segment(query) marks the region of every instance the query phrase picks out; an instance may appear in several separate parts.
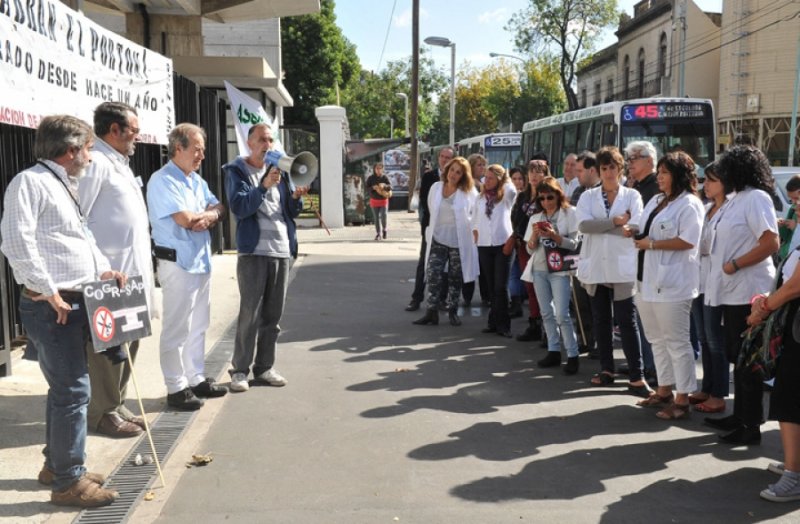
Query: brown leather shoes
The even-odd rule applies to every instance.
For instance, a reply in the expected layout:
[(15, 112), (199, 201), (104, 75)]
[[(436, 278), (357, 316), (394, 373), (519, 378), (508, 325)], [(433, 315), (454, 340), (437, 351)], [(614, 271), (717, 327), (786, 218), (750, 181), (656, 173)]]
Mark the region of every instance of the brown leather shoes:
[(118, 492), (100, 487), (99, 485), (89, 479), (84, 475), (65, 490), (52, 492), (51, 497), (51, 503), (61, 506), (94, 507), (104, 506), (112, 503), (118, 496)]
[[(53, 482), (55, 477), (55, 473), (44, 465), (38, 475), (38, 482), (43, 485), (50, 486)], [(102, 486), (106, 482), (106, 477), (101, 474), (92, 472), (85, 472), (84, 477), (97, 484)]]
[(107, 413), (102, 416), (96, 430), (97, 433), (114, 438), (128, 438), (140, 435), (144, 430), (136, 424), (125, 420), (117, 413)]
[(145, 424), (144, 418), (140, 416), (134, 416), (130, 418), (127, 421), (138, 426), (142, 429), (144, 430), (146, 429)]

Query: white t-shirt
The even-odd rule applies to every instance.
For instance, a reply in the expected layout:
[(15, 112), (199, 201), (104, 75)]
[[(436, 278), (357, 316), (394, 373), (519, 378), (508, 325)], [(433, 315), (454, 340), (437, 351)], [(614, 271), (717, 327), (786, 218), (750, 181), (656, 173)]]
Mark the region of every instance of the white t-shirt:
[(722, 269), (724, 264), (747, 253), (755, 247), (763, 233), (769, 231), (777, 234), (777, 220), (772, 200), (766, 192), (749, 188), (742, 191), (728, 195), (726, 202), (708, 223), (712, 231), (709, 273), (705, 289), (705, 304), (710, 306), (729, 305), (747, 305), (754, 295), (769, 292), (772, 286), (775, 274), (775, 268), (770, 256), (757, 264), (743, 268), (731, 275), (725, 274)]

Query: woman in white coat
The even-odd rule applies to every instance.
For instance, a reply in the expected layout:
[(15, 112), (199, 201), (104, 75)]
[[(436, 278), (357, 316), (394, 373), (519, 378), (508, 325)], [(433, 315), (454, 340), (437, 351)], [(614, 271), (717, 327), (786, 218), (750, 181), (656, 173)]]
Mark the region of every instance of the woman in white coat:
[(639, 191), (619, 185), (625, 162), (617, 147), (604, 147), (598, 151), (596, 157), (602, 184), (581, 194), (577, 207), (578, 230), (584, 235), (577, 276), (591, 298), (595, 338), (600, 358), (600, 372), (592, 378), (591, 384), (595, 386), (613, 385), (615, 378), (612, 338), (613, 323), (611, 313), (613, 304), (614, 317), (620, 328), (623, 349), (629, 368), (629, 392), (647, 398), (651, 392), (643, 379), (643, 369), (638, 325), (633, 303), (635, 288), (637, 252), (632, 242), (624, 236), (624, 225), (639, 223), (643, 205)]
[(523, 273), (522, 280), (533, 283), (547, 337), (548, 347), (547, 356), (537, 362), (538, 367), (552, 367), (561, 365), (561, 344), (563, 340), (567, 355), (567, 364), (563, 367), (564, 374), (571, 375), (577, 373), (579, 352), (577, 339), (569, 312), (570, 296), (570, 274), (566, 271), (551, 271), (548, 267), (548, 246), (573, 250), (578, 247), (578, 234), (575, 210), (569, 203), (559, 181), (552, 177), (545, 177), (535, 189), (542, 211), (531, 216), (525, 238), (527, 251), (531, 256)]
[(507, 283), (510, 269), (511, 254), (503, 254), (503, 246), (512, 233), (512, 227), (510, 215), (517, 193), (515, 186), (511, 183), (505, 169), (500, 164), (492, 164), (485, 172), (485, 176), (472, 219), (473, 232), (477, 242), (481, 276), (485, 279), (488, 297), (492, 297), (487, 326), (482, 332), (487, 333), (494, 333), (507, 338), (511, 338)]
[[(703, 204), (696, 195), (697, 179), (694, 162), (686, 153), (676, 152), (665, 155), (657, 162), (657, 182), (660, 193), (651, 199), (644, 209), (634, 243), (640, 252), (637, 279), (639, 283), (636, 300), (646, 337), (652, 345), (658, 380), (658, 389), (647, 398), (639, 402), (639, 406), (664, 407), (655, 415), (666, 420), (687, 418), (690, 412), (689, 394), (696, 390), (695, 361), (690, 339), (690, 316), (692, 300), (699, 294), (699, 262), (698, 249), (704, 214)], [(632, 228), (625, 231), (631, 236), (636, 232)], [(673, 386), (677, 394), (673, 398)]]
[(462, 157), (456, 157), (446, 164), (441, 176), (441, 181), (434, 183), (429, 192), (428, 203), (430, 222), (426, 232), (427, 241), (426, 270), (428, 293), (428, 307), (426, 315), (412, 323), (420, 325), (438, 325), (438, 312), (445, 268), (448, 267), (448, 296), (447, 303), (450, 323), (455, 326), (462, 325), (457, 313), (458, 301), (463, 282), (474, 282), (479, 272), (477, 248), (471, 225), (471, 220), (478, 194), (474, 186), (469, 163)]

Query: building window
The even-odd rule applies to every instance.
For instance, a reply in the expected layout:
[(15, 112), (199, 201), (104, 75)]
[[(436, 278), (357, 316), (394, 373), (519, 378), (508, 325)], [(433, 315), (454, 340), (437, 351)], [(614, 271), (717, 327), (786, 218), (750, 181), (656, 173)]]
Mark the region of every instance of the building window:
[(602, 99), (601, 94), (601, 83), (602, 82), (598, 81), (594, 83), (594, 90), (593, 105), (595, 105), (600, 104)]
[(666, 33), (662, 33), (661, 38), (660, 36), (658, 69), (659, 77), (660, 78), (666, 77), (667, 59), (667, 38)]
[(644, 87), (645, 81), (645, 53), (643, 48), (641, 48), (638, 55), (638, 95), (640, 98), (645, 96), (645, 91)]
[(623, 98), (630, 98), (630, 59), (627, 54), (624, 59), (623, 74)]
[(607, 82), (607, 92), (606, 101), (613, 101), (615, 97), (614, 90), (614, 80), (610, 77)]

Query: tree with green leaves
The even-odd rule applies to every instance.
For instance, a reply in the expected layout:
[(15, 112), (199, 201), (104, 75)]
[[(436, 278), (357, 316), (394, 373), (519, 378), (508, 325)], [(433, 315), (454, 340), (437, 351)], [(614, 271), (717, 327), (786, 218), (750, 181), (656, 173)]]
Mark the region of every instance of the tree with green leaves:
[(518, 51), (529, 56), (552, 56), (558, 58), (560, 79), (570, 110), (579, 108), (578, 99), (573, 86), (576, 68), (579, 62), (591, 53), (602, 29), (610, 26), (616, 22), (618, 17), (617, 0), (529, 0), (530, 5), (517, 13), (508, 22), (505, 29), (515, 34), (515, 46)]
[(285, 109), (284, 118), (285, 125), (316, 126), (315, 107), (336, 102), (336, 92), (358, 76), (361, 69), (355, 46), (345, 38), (336, 23), (333, 0), (320, 0), (321, 8), (319, 13), (285, 18), (281, 20), (281, 37), (283, 68), (285, 73), (284, 84), (294, 100), (294, 107)]

